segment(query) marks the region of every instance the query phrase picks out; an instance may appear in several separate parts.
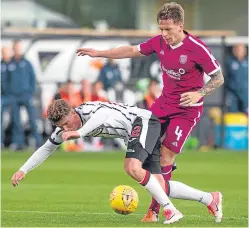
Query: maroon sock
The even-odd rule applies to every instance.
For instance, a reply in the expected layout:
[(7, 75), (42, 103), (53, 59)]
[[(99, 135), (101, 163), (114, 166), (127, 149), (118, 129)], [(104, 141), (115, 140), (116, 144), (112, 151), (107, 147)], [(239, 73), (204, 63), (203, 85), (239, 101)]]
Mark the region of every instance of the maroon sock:
[[(165, 166), (161, 167), (162, 173), (163, 176), (166, 183), (166, 193), (167, 195), (169, 190), (168, 187), (168, 182), (171, 178), (172, 170), (172, 165), (167, 165), (169, 166)], [(153, 197), (151, 203), (151, 204), (149, 208), (150, 209), (154, 211), (158, 214), (159, 214), (160, 209), (160, 205)]]
[(149, 209), (155, 211), (158, 215), (160, 210), (160, 205), (153, 197), (152, 199), (151, 204), (149, 208)]
[(165, 181), (167, 181), (171, 180), (172, 172), (172, 163), (171, 165), (163, 166), (161, 167), (162, 173), (163, 176)]
[(140, 182), (139, 183), (143, 186), (145, 186), (148, 182), (150, 178), (150, 174), (151, 175), (149, 171), (146, 170), (146, 173), (142, 181)]

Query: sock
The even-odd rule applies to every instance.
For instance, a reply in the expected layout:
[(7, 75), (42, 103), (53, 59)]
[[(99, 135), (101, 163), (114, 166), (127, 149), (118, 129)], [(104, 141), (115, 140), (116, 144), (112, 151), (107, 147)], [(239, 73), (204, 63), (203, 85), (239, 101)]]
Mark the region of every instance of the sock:
[(171, 180), (172, 172), (172, 163), (171, 165), (163, 166), (161, 167), (162, 173), (163, 176), (165, 181), (167, 181)]
[(147, 171), (146, 172), (145, 176), (141, 182), (138, 182), (145, 187), (145, 188), (153, 197), (158, 202), (164, 207), (164, 209), (168, 208), (175, 209), (174, 205), (173, 205), (161, 186), (157, 179)]
[[(153, 198), (152, 197), (152, 201), (150, 206), (149, 209), (152, 210), (158, 214), (159, 214), (160, 208), (160, 204)], [(165, 183), (165, 192), (168, 196), (169, 194), (169, 183), (167, 180)]]
[[(161, 167), (162, 173), (163, 176), (166, 183), (166, 191), (168, 187), (167, 180), (168, 182), (171, 178), (172, 174), (172, 165), (167, 165), (169, 166), (163, 166)], [(153, 197), (152, 200), (151, 204), (149, 208), (150, 209), (154, 211), (158, 214), (159, 214), (160, 209), (160, 205)], [(166, 193), (168, 194), (167, 191)]]
[(212, 201), (213, 199), (211, 193), (205, 192), (195, 189), (180, 182), (174, 181), (169, 181), (169, 189), (170, 187), (169, 196), (172, 198), (190, 200), (197, 201), (202, 203), (208, 206)]
[(149, 208), (149, 209), (154, 211), (155, 212), (157, 213), (155, 214), (159, 214), (160, 209), (160, 205), (153, 197)]

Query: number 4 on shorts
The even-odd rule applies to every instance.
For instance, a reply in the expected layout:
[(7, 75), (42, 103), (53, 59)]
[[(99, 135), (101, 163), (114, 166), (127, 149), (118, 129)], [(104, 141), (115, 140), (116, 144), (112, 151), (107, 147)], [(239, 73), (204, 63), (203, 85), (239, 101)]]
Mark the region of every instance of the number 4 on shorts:
[(182, 135), (182, 130), (180, 130), (179, 126), (177, 126), (175, 132), (176, 136), (177, 134), (177, 139), (175, 140), (179, 141), (179, 140)]

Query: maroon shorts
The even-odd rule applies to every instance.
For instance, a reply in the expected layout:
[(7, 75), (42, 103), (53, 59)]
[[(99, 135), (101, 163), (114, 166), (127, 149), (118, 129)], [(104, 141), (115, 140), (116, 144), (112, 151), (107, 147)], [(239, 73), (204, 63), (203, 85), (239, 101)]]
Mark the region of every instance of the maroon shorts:
[(153, 104), (150, 109), (154, 115), (158, 117), (161, 123), (162, 130), (161, 135), (164, 137), (162, 143), (165, 147), (176, 153), (180, 153), (187, 139), (190, 135), (195, 126), (199, 121), (203, 111), (203, 106), (183, 107), (171, 105), (167, 103), (164, 96), (160, 96)]

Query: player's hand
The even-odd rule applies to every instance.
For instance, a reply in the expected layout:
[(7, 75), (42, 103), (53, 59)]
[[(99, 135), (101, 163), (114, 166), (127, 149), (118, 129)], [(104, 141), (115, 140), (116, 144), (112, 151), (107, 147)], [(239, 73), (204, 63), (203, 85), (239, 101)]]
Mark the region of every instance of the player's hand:
[(16, 172), (12, 177), (12, 184), (15, 188), (17, 186), (22, 179), (24, 179), (25, 175), (25, 173), (19, 170), (19, 171)]
[(67, 131), (69, 132), (64, 132), (62, 133), (62, 137), (63, 141), (74, 139), (80, 138), (80, 134), (76, 131)]
[(77, 49), (76, 54), (79, 56), (83, 56), (87, 55), (91, 57), (100, 57), (99, 55), (99, 51), (95, 49), (89, 48), (79, 48), (81, 49)]
[(180, 103), (180, 105), (185, 106), (191, 106), (192, 104), (196, 104), (203, 96), (202, 94), (197, 91), (193, 92), (188, 92), (181, 94)]

